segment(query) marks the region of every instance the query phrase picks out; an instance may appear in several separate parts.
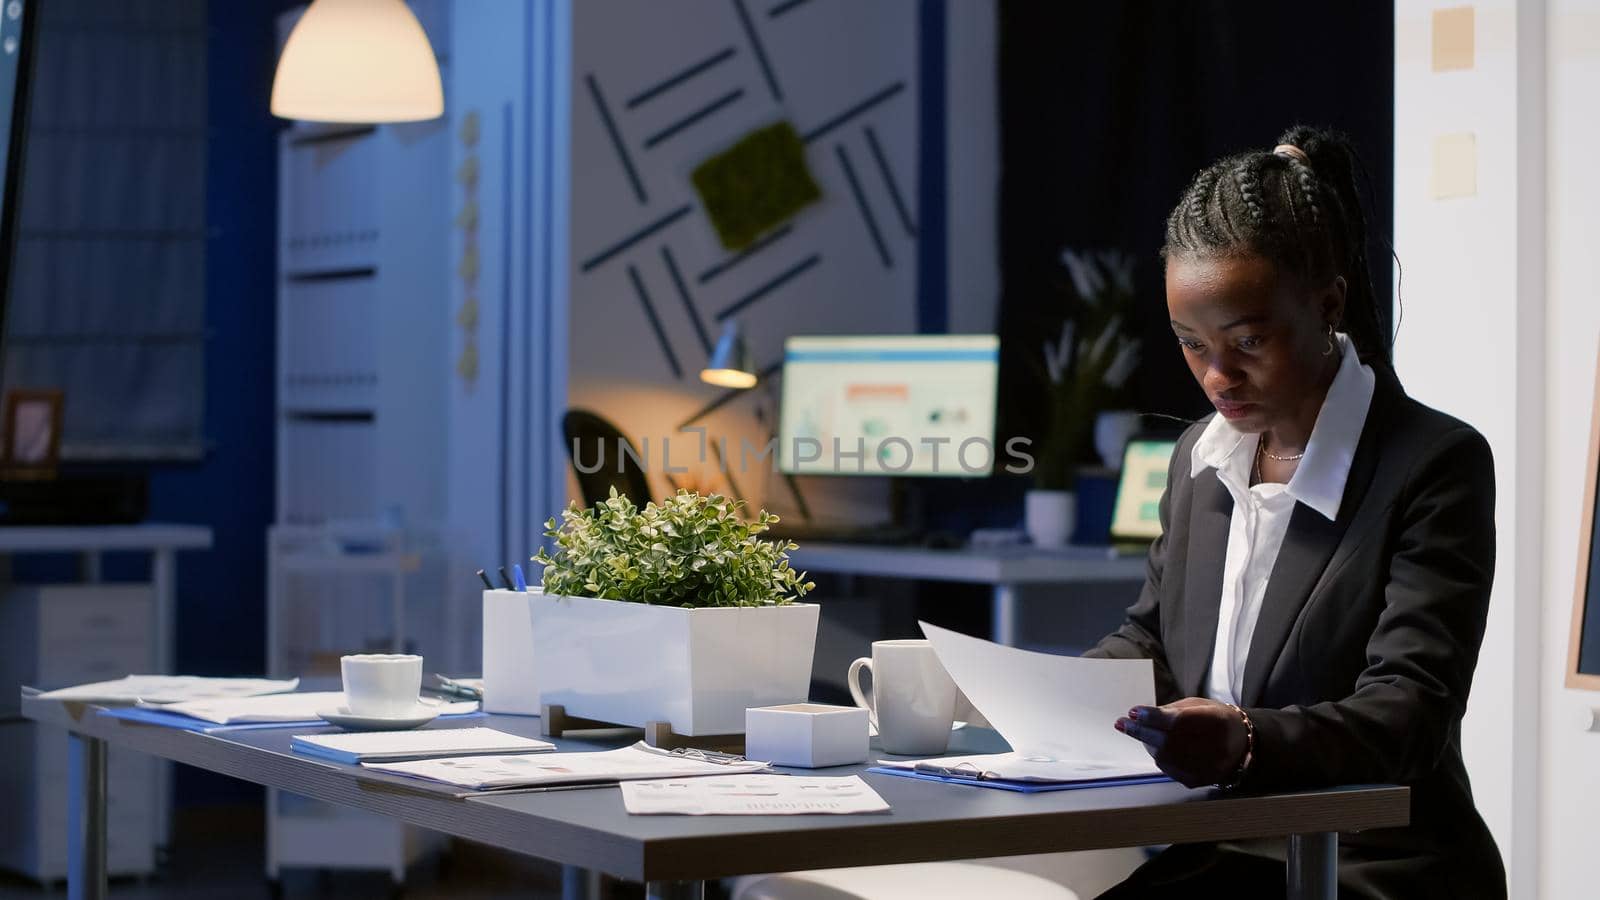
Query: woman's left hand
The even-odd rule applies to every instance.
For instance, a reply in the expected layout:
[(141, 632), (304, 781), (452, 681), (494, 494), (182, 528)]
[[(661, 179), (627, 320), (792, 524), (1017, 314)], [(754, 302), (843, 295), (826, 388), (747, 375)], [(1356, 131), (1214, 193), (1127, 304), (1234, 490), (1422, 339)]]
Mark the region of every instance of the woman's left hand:
[(1127, 716), (1116, 721), (1116, 729), (1143, 742), (1159, 768), (1175, 780), (1189, 787), (1228, 783), (1235, 777), (1246, 751), (1246, 728), (1239, 714), (1226, 704), (1204, 698), (1187, 698), (1158, 707), (1135, 706)]

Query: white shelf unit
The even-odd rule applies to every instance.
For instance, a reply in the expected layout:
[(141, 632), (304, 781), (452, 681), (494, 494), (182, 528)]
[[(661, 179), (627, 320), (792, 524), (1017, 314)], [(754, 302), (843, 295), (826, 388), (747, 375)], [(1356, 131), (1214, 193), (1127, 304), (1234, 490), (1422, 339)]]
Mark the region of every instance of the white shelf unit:
[[(423, 654), (431, 671), (451, 668), (453, 619), (443, 607), (444, 560), (438, 535), (444, 517), (449, 328), (451, 115), (436, 121), (372, 127), (297, 123), (280, 135), (277, 351), (277, 523), (268, 534), (268, 667), (275, 676), (336, 673), (339, 654), (377, 649), (410, 649)], [(283, 867), (385, 869), (399, 882), (407, 866), (440, 841), (439, 836), (388, 820), (269, 791), (267, 873), (274, 880)], [(448, 47), (450, 0), (412, 0), (411, 4), (437, 53)], [(280, 18), (280, 45), (298, 16), (297, 10)]]

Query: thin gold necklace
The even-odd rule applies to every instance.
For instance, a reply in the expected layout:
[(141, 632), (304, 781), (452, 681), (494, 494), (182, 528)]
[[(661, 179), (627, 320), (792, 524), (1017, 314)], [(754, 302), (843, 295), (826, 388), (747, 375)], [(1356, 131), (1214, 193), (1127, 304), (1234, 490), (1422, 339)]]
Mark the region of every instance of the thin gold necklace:
[(1263, 454), (1279, 461), (1296, 461), (1304, 456), (1304, 450), (1299, 454), (1287, 457), (1280, 457), (1265, 451), (1265, 433), (1258, 441), (1257, 451), (1254, 456), (1254, 484), (1265, 483), (1261, 461)]
[(1304, 450), (1297, 454), (1285, 456), (1276, 455), (1265, 449), (1266, 438), (1264, 432), (1258, 445), (1258, 449), (1268, 457), (1278, 461), (1299, 461), (1305, 454)]

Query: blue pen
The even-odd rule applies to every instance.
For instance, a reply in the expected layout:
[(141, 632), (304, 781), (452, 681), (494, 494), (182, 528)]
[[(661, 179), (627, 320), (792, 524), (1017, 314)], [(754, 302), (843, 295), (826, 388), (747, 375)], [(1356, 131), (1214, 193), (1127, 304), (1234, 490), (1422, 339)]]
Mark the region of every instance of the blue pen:
[(522, 592), (527, 592), (527, 585), (524, 574), (519, 564), (514, 564), (512, 568), (515, 590)]

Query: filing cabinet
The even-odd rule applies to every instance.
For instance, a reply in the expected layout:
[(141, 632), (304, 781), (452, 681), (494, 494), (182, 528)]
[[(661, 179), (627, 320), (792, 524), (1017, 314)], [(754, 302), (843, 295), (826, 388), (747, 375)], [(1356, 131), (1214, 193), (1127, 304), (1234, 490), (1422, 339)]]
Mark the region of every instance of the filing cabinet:
[[(147, 585), (82, 585), (12, 586), (0, 598), (0, 761), (0, 866), (44, 882), (65, 878), (67, 865), (68, 737), (62, 729), (41, 727), (17, 718), (20, 685), (48, 689), (154, 671), (152, 589)], [(158, 762), (143, 754), (112, 747), (108, 755), (108, 872), (112, 875), (144, 875), (154, 872), (158, 815)]]

